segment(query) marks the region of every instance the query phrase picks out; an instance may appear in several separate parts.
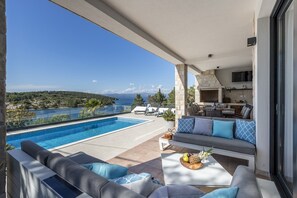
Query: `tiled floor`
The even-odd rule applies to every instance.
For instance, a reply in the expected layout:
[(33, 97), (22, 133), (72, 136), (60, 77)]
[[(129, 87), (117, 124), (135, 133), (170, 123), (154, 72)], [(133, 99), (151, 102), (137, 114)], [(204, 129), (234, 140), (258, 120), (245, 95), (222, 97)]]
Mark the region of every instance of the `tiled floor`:
[[(158, 140), (161, 135), (158, 135), (153, 138), (125, 152), (119, 155), (108, 161), (110, 163), (122, 165), (128, 167), (131, 172), (139, 173), (143, 172), (147, 172), (152, 174), (152, 176), (158, 179), (163, 183), (164, 183), (161, 158), (160, 157), (161, 153), (170, 153), (177, 152), (181, 153), (188, 152), (195, 152), (195, 151), (187, 149), (172, 146), (164, 151), (160, 151), (159, 147)], [(238, 165), (247, 165), (247, 161), (233, 158), (219, 155), (212, 155), (232, 176)], [(212, 190), (212, 188), (207, 188), (203, 189), (206, 191)]]

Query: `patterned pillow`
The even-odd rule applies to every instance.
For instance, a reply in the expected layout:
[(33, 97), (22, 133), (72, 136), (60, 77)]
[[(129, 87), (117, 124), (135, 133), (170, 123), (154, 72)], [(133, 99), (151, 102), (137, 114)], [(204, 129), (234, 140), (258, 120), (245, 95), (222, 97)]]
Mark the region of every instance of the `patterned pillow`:
[(125, 175), (125, 176), (109, 180), (112, 181), (113, 181), (113, 182), (121, 185), (124, 184), (128, 184), (136, 181), (141, 180), (145, 178), (151, 177), (152, 176), (148, 173), (142, 173), (138, 174), (133, 174)]
[(255, 145), (256, 143), (256, 128), (255, 121), (248, 121), (244, 120), (236, 119), (236, 127), (235, 138), (247, 141)]
[(178, 122), (178, 128), (177, 132), (182, 133), (192, 133), (194, 126), (194, 118), (181, 118), (183, 119), (179, 119)]

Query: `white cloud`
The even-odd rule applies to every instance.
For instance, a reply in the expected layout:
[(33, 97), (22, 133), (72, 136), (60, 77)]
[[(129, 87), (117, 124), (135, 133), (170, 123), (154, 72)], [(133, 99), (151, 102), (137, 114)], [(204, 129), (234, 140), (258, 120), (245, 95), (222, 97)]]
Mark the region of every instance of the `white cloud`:
[(159, 89), (161, 89), (163, 87), (160, 83), (157, 87)]
[(99, 81), (95, 80), (92, 80), (92, 83), (97, 83)]
[(7, 85), (7, 91), (12, 92), (30, 91), (37, 91), (52, 90), (57, 89), (59, 88), (53, 85), (43, 85), (27, 84), (20, 84), (18, 85)]
[(132, 86), (136, 85), (135, 84), (131, 82), (129, 85)]

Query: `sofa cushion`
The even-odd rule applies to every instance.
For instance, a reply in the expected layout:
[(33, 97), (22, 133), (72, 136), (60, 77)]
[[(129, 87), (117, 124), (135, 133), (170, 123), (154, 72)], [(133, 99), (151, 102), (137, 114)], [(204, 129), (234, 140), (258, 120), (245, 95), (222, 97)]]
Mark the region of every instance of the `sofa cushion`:
[(233, 139), (233, 132), (234, 122), (232, 121), (225, 121), (217, 120), (213, 120), (213, 133), (212, 135), (217, 137), (221, 137), (231, 139)]
[(210, 136), (212, 135), (212, 129), (213, 121), (211, 119), (195, 118), (195, 122), (193, 132), (193, 134), (207, 135)]
[(51, 153), (51, 152), (40, 146), (32, 141), (28, 140), (21, 142), (21, 150), (23, 151), (32, 157), (37, 160), (44, 165), (46, 165), (48, 158), (48, 157)]
[(181, 118), (183, 119), (179, 119), (178, 122), (178, 127), (177, 132), (182, 133), (192, 133), (194, 126), (194, 118)]
[(238, 187), (230, 187), (228, 188), (223, 188), (217, 189), (211, 192), (210, 192), (200, 198), (236, 198), (238, 190)]
[(249, 121), (238, 119), (237, 118), (236, 123), (237, 128), (236, 126), (235, 138), (247, 141), (255, 145), (256, 143), (256, 126), (255, 121)]
[(96, 196), (102, 198), (116, 198), (120, 197), (127, 198), (143, 198), (145, 197), (135, 192), (113, 182), (109, 182), (101, 188), (100, 192), (100, 196)]
[(192, 186), (180, 185), (170, 185), (168, 186), (164, 186), (159, 188), (152, 193), (149, 197), (150, 198), (198, 198), (204, 195), (205, 193), (200, 190), (199, 189)]
[(231, 185), (233, 187), (235, 186), (239, 188), (237, 195), (237, 198), (245, 198), (250, 197), (257, 198), (261, 198), (262, 196), (257, 183), (256, 177), (253, 171), (249, 168), (245, 166), (238, 166), (234, 173)]
[(107, 163), (103, 161), (87, 154), (83, 152), (77, 152), (79, 153), (72, 154), (67, 156), (67, 158), (79, 164), (85, 164), (98, 162), (101, 163)]
[(255, 145), (245, 141), (236, 139), (229, 139), (211, 136), (207, 136), (194, 134), (179, 133), (175, 133), (173, 137), (174, 142), (175, 141), (193, 144), (202, 146), (211, 147), (242, 153), (253, 155), (255, 154), (256, 150)]
[(128, 168), (119, 165), (104, 163), (91, 163), (89, 164), (83, 164), (82, 166), (103, 177), (107, 179), (113, 179), (125, 176), (126, 174), (127, 176)]
[(81, 190), (94, 197), (100, 197), (100, 189), (109, 182), (109, 181), (102, 177), (92, 172), (80, 165), (69, 159), (68, 159), (60, 154), (56, 153), (54, 153), (49, 156), (48, 161), (48, 167), (50, 168), (57, 173), (60, 177), (64, 179)]

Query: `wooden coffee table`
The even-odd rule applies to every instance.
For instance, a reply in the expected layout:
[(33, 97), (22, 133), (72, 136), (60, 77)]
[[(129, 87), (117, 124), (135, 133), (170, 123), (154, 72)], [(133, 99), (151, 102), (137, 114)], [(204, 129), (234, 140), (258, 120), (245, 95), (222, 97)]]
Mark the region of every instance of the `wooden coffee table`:
[(162, 166), (164, 177), (164, 181), (166, 185), (174, 184), (183, 185), (201, 186), (218, 187), (222, 187), (229, 186), (231, 183), (232, 177), (213, 157), (209, 157), (202, 168), (197, 170), (192, 170), (188, 169), (181, 165), (179, 159), (184, 154), (178, 153), (174, 153), (172, 154), (161, 154), (162, 162)]

